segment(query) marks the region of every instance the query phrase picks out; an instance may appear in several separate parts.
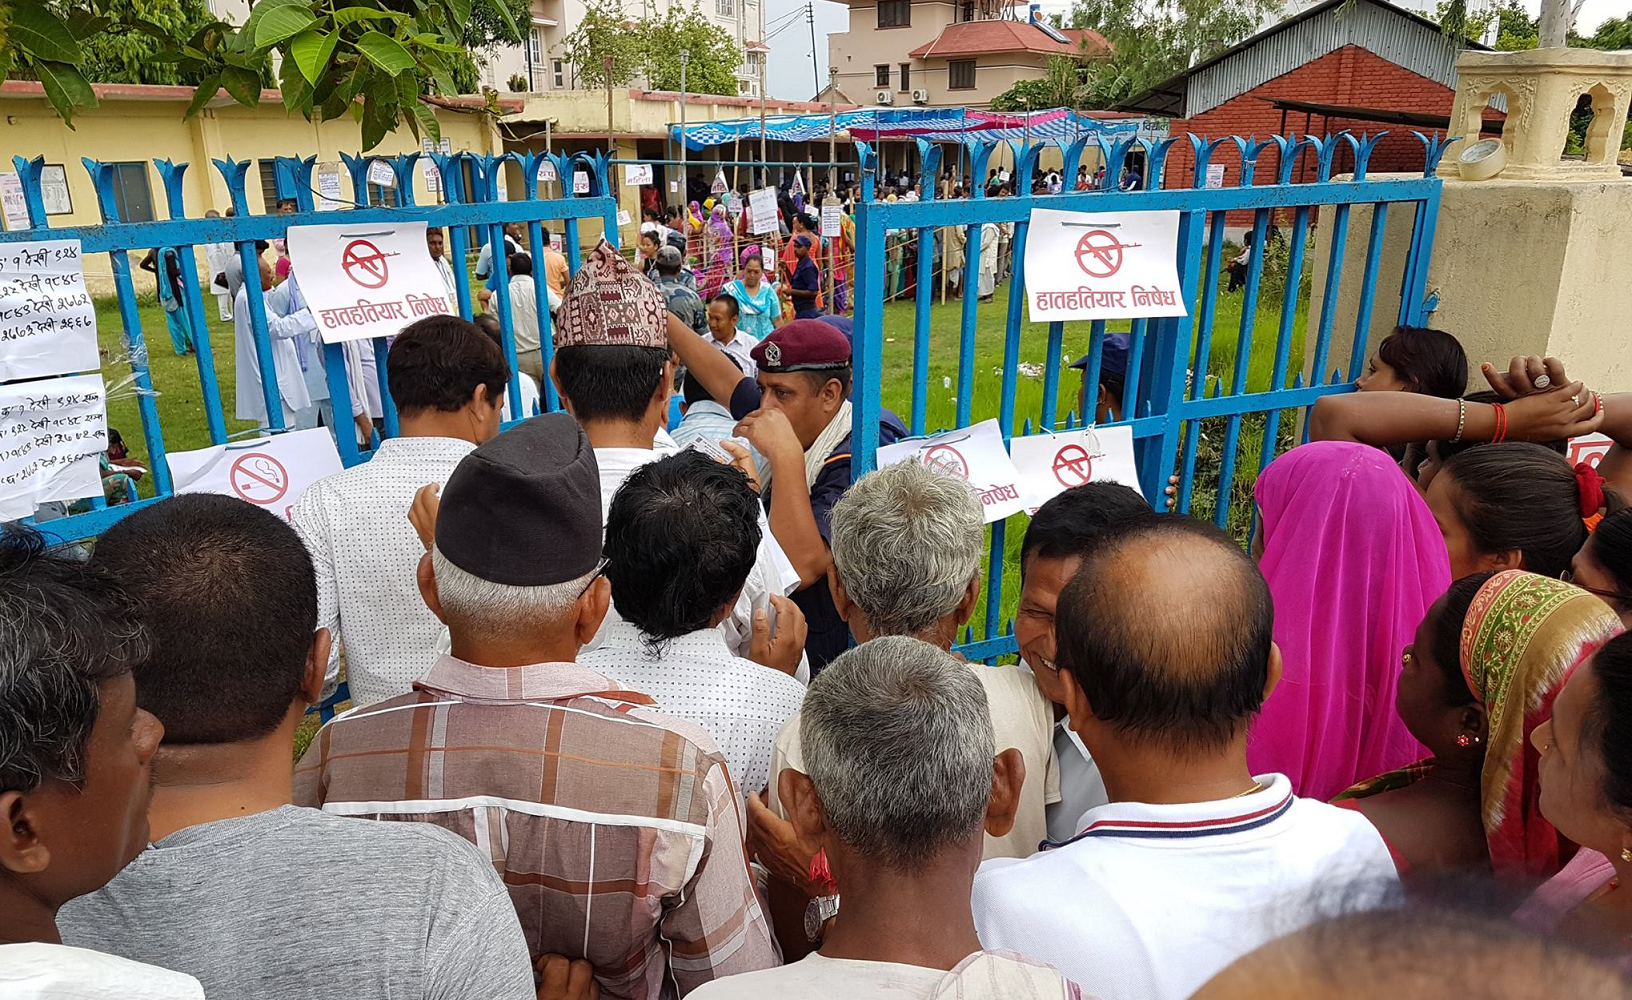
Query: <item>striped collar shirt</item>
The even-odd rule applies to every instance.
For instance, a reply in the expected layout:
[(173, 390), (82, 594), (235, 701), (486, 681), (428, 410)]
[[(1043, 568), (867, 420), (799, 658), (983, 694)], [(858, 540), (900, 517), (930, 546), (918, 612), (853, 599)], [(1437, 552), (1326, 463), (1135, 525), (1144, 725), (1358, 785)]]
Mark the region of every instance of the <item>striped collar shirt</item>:
[(454, 438), (412, 436), (385, 439), (370, 460), (318, 481), (306, 490), (295, 505), (291, 522), (312, 556), (318, 587), (319, 627), (328, 628), (335, 640), (330, 658), (326, 692), (338, 683), (340, 649), (344, 648), (349, 688), (354, 705), (368, 705), (408, 692), (434, 658), (443, 626), (422, 601), (415, 572), (425, 549), (407, 517), (416, 490), (430, 483), (445, 485), (458, 463), (476, 447), (472, 442)]
[(510, 891), (533, 957), (551, 952), (590, 960), (604, 995), (649, 1000), (678, 996), (718, 977), (775, 966), (779, 956), (753, 891), (744, 852), (742, 811), (719, 750), (701, 728), (647, 708), (651, 699), (625, 690), (612, 678), (574, 663), (544, 663), (508, 669), (484, 667), (443, 655), (409, 694), (342, 715), (323, 728), (296, 769), (294, 802), (343, 816), (433, 823), (462, 835), (490, 857)]
[(1387, 897), (1399, 884), (1392, 859), (1378, 832), (1360, 814), (1294, 795), (1286, 776), (1268, 773), (1250, 795), (1207, 802), (1162, 804), (1116, 801), (1088, 810), (1075, 837), (1023, 860), (993, 859), (982, 864), (972, 889), (972, 910), (982, 946), (1014, 950), (1051, 964), (1099, 1000), (1183, 1000), (1243, 954), (1321, 919), (1321, 891), (1346, 886)]
[(579, 662), (618, 680), (623, 687), (651, 696), (659, 710), (702, 727), (725, 754), (734, 782), (745, 795), (767, 787), (773, 743), (785, 722), (799, 711), (806, 687), (788, 674), (732, 654), (718, 628), (708, 628), (665, 641), (654, 654), (639, 629), (625, 620), (607, 624), (596, 650), (580, 653)]

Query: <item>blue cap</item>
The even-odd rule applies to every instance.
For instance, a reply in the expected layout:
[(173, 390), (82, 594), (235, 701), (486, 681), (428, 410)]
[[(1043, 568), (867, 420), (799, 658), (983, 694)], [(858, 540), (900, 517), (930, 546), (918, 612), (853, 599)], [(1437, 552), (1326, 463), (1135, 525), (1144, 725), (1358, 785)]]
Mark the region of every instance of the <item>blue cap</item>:
[[(1100, 372), (1102, 376), (1109, 375), (1125, 377), (1130, 338), (1129, 333), (1108, 333), (1103, 336), (1102, 344)], [(1087, 371), (1089, 355), (1085, 354), (1070, 364), (1070, 368)]]

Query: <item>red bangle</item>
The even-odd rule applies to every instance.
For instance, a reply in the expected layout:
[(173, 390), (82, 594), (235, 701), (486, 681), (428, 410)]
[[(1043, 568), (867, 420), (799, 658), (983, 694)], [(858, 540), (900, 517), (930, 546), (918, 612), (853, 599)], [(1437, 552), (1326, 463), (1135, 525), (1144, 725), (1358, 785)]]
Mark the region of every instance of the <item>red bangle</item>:
[(1507, 428), (1507, 421), (1504, 404), (1498, 403), (1492, 403), (1495, 416), (1495, 429), (1491, 443), (1500, 443), (1505, 439)]

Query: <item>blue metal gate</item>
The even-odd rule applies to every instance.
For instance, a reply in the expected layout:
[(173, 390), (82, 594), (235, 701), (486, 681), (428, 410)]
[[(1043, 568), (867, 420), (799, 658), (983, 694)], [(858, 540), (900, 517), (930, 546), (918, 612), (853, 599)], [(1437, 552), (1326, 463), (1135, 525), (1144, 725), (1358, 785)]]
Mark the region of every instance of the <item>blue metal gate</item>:
[[(864, 170), (857, 228), (853, 461), (858, 475), (874, 467), (884, 378), (886, 237), (891, 231), (916, 231), (917, 248), (910, 414), (902, 414), (914, 436), (945, 428), (926, 427), (926, 400), (930, 386), (932, 241), (937, 227), (967, 226), (953, 428), (973, 423), (979, 263), (983, 224), (1012, 224), (1012, 271), (1003, 308), (1003, 354), (997, 414), (1005, 439), (1079, 424), (1083, 417), (1058, 418), (1061, 369), (1068, 329), (1060, 321), (1038, 327), (1033, 336), (1043, 338), (1041, 411), (1020, 416), (1015, 401), (1025, 323), (1024, 259), (1028, 219), (1033, 207), (1093, 212), (1178, 210), (1178, 272), (1191, 316), (1132, 320), (1122, 410), (1133, 433), (1143, 492), (1159, 506), (1171, 474), (1178, 473), (1176, 508), (1188, 512), (1195, 497), (1197, 453), (1204, 420), (1222, 420), (1224, 427), (1214, 505), (1216, 523), (1225, 525), (1245, 419), (1260, 413), (1263, 424), (1258, 470), (1274, 458), (1283, 409), (1309, 406), (1321, 395), (1349, 391), (1364, 362), (1389, 210), (1413, 212), (1412, 234), (1396, 310), (1399, 324), (1422, 325), (1430, 308), (1423, 295), (1441, 185), (1433, 171), (1449, 142), (1419, 133), (1425, 158), (1421, 174), (1367, 177), (1368, 159), (1384, 133), (1362, 138), (1343, 133), (1324, 137), (1189, 138), (1195, 152), (1193, 171), (1180, 187), (1159, 187), (1173, 140), (1094, 139), (1106, 168), (1102, 190), (987, 198), (978, 182), (968, 199), (935, 201), (935, 184), (925, 183), (921, 201), (877, 201), (871, 170), (877, 151), (857, 142)], [(1228, 214), (1250, 210), (1254, 248), (1263, 248), (1276, 212), (1291, 213), (1291, 228), (1267, 386), (1250, 392), (1247, 377), (1254, 346), (1268, 333), (1257, 329), (1266, 254), (1255, 250), (1245, 279), (1233, 372), (1215, 382), (1208, 378)], [(960, 650), (974, 661), (1015, 652), (1012, 621), (1003, 617), (1006, 524), (992, 524), (982, 629), (967, 632)], [(1332, 234), (1320, 317), (1309, 317), (1311, 379), (1289, 371), (1311, 218), (1317, 210)], [(1354, 345), (1346, 364), (1326, 375), (1340, 281), (1351, 266), (1361, 273)], [(1238, 185), (1207, 188), (1208, 162), (1225, 143), (1240, 151)], [(1350, 211), (1356, 204), (1371, 208), (1370, 234), (1363, 262), (1345, 259)], [(1087, 326), (1085, 383), (1091, 390), (1098, 382), (1106, 324), (1096, 320)], [(1119, 191), (1125, 160), (1142, 150), (1155, 189)], [(1044, 144), (1011, 144), (1018, 188), (1027, 189)], [(984, 178), (996, 144), (969, 143), (960, 153), (972, 179)], [(1059, 146), (1068, 185), (1090, 138)], [(1268, 149), (1278, 153), (1274, 184), (1254, 184), (1256, 161)], [(941, 146), (919, 141), (926, 179), (940, 175)], [(1332, 179), (1334, 158), (1346, 146), (1355, 163), (1350, 179)], [(1293, 183), (1294, 167), (1307, 155), (1318, 167), (1314, 183)]]

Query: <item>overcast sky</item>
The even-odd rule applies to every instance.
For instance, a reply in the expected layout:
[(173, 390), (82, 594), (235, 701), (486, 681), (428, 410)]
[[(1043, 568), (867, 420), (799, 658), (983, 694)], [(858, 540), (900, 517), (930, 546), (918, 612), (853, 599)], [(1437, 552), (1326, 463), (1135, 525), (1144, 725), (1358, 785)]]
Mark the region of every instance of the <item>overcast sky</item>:
[[(815, 0), (815, 46), (813, 55), (810, 30), (803, 16), (804, 0), (767, 0), (766, 21), (772, 49), (768, 70), (769, 94), (777, 98), (808, 100), (825, 84), (827, 69), (827, 34), (848, 31), (849, 6), (827, 0)], [(1626, 15), (1630, 10), (1628, 0), (1587, 0), (1577, 20), (1577, 30), (1590, 35), (1604, 19)], [(1044, 10), (1069, 10), (1069, 0), (1043, 0)], [(1286, 13), (1294, 12), (1300, 2), (1305, 5), (1318, 0), (1286, 0)], [(1533, 14), (1539, 10), (1540, 0), (1524, 0), (1525, 5)], [(776, 27), (785, 21), (790, 23), (781, 31)], [(814, 75), (811, 63), (815, 61)]]

